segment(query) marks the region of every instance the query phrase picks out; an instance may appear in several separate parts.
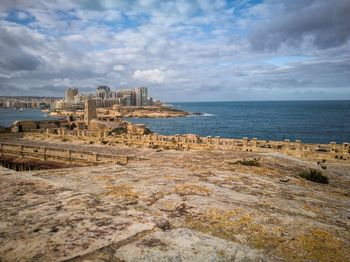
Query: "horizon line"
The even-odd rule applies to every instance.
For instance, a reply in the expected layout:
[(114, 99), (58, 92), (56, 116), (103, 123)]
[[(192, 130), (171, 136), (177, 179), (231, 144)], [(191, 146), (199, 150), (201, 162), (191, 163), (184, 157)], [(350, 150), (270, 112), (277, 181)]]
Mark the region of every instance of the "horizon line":
[[(294, 102), (303, 101), (307, 102), (318, 101), (350, 101), (350, 99), (297, 99), (291, 100), (287, 99), (273, 100), (209, 100), (189, 101), (163, 101), (159, 99), (161, 102), (166, 103), (198, 103), (205, 102), (209, 103), (214, 102)], [(60, 98), (65, 98), (61, 96), (46, 96), (26, 95), (22, 96), (14, 95), (2, 95), (1, 97), (5, 98), (8, 97), (14, 98), (18, 97), (18, 98), (22, 97), (23, 98), (27, 97), (44, 98), (55, 98), (59, 99)]]
[(350, 101), (350, 99), (314, 99), (312, 100), (308, 99), (302, 100), (304, 99), (294, 100), (282, 99), (280, 100), (214, 100), (210, 101), (206, 100), (196, 101), (163, 101), (161, 102), (168, 103), (200, 103), (204, 102), (208, 103), (221, 102), (300, 102), (308, 102), (327, 101)]

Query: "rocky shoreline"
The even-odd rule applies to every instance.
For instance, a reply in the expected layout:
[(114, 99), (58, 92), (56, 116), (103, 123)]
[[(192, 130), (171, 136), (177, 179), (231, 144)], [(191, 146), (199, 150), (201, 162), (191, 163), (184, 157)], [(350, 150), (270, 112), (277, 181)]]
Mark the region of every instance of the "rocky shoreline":
[[(115, 109), (116, 112), (120, 114), (121, 117), (132, 118), (165, 118), (180, 117), (184, 117), (190, 115), (202, 115), (202, 113), (190, 112), (188, 112), (171, 107), (124, 107), (119, 109)], [(112, 112), (114, 111), (109, 111)]]
[[(127, 106), (122, 106), (120, 107), (119, 106), (112, 108), (98, 108), (97, 110), (98, 116), (124, 117), (127, 118), (166, 118), (181, 117), (185, 117), (191, 115), (202, 115), (202, 113), (196, 112), (189, 112), (166, 106), (149, 106), (145, 107)], [(57, 111), (52, 111), (49, 115), (53, 117), (60, 117), (69, 115), (73, 115), (78, 117), (84, 113), (79, 111), (61, 110), (55, 110)]]

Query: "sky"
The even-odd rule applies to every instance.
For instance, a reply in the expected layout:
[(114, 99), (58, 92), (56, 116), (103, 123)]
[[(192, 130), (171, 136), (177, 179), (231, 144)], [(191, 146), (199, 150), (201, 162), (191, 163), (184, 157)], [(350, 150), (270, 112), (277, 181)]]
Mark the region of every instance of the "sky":
[(277, 100), (319, 100), (350, 99), (350, 0), (251, 0), (226, 1), (222, 0), (124, 0), (71, 0), (0, 0), (0, 95), (63, 96), (65, 87), (77, 87), (83, 93), (93, 92), (98, 85), (108, 85), (112, 89), (148, 86), (150, 95), (163, 101), (226, 101)]

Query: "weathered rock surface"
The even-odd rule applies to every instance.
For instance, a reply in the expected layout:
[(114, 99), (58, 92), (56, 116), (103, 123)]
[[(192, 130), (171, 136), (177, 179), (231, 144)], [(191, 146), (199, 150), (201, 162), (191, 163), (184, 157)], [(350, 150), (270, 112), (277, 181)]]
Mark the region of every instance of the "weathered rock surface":
[(210, 236), (184, 228), (180, 228), (168, 231), (155, 232), (144, 237), (135, 242), (126, 245), (118, 249), (115, 254), (115, 257), (121, 260), (133, 262), (145, 261), (154, 262), (191, 261), (205, 262), (214, 261), (263, 261), (267, 259), (261, 253), (233, 242), (226, 241), (222, 239)]
[(0, 192), (0, 256), (3, 261), (60, 261), (88, 253), (105, 246), (125, 240), (136, 234), (152, 230), (154, 225), (146, 214), (138, 211), (131, 212), (121, 205), (105, 202), (87, 193), (82, 193), (58, 186), (45, 180), (20, 173), (1, 169)]
[[(279, 155), (221, 151), (184, 151), (147, 149), (131, 147), (90, 146), (91, 150), (132, 153), (136, 159), (125, 166), (112, 165), (26, 172), (18, 173), (4, 169), (0, 169), (0, 258), (5, 261), (20, 260), (63, 260), (71, 258), (75, 261), (138, 261), (138, 256), (147, 261), (173, 261), (204, 260), (205, 255), (215, 261), (245, 260), (250, 261), (273, 261), (281, 259), (288, 261), (349, 261), (350, 247), (350, 166), (341, 162), (327, 162), (327, 170), (322, 170), (329, 178), (330, 184), (326, 185), (311, 182), (300, 178), (297, 174), (302, 170), (318, 167), (316, 162)], [(245, 166), (237, 163), (237, 159), (249, 159), (258, 158), (260, 166)], [(89, 146), (74, 144), (75, 148)], [(66, 147), (62, 142), (56, 147)], [(219, 251), (223, 246), (224, 252)]]

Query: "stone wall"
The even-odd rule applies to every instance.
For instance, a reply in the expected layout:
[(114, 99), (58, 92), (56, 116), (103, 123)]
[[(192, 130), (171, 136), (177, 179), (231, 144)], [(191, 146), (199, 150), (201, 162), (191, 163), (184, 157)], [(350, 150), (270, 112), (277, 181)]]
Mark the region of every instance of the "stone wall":
[(10, 132), (12, 133), (0, 133), (0, 141), (8, 141), (6, 140), (14, 139), (23, 138), (24, 134), (25, 133), (14, 133)]
[(24, 158), (32, 159), (36, 159), (44, 161), (61, 162), (78, 165), (85, 165), (103, 163), (107, 163), (128, 164), (129, 157), (122, 155), (114, 155), (102, 154), (93, 152), (89, 152), (77, 150), (69, 150), (61, 149), (50, 147), (43, 147), (23, 145), (19, 144), (13, 143), (0, 142), (0, 156), (18, 156)]
[(12, 132), (30, 132), (30, 131), (43, 129), (50, 128), (55, 128), (67, 126), (68, 122), (67, 120), (42, 120), (38, 121), (28, 120), (21, 120), (19, 121), (15, 121), (11, 129)]
[(75, 130), (69, 131), (70, 130), (61, 129), (56, 130), (49, 130), (47, 135), (63, 138), (86, 140), (85, 141), (91, 140), (95, 142), (114, 143), (118, 144), (145, 146), (146, 147), (161, 147), (167, 149), (185, 150), (194, 149), (199, 149), (210, 150), (215, 149), (252, 152), (274, 152), (286, 154), (298, 157), (321, 159), (335, 159), (350, 160), (350, 152), (349, 143), (337, 144), (334, 142), (327, 144), (305, 144), (298, 140), (292, 142), (288, 139), (282, 141), (260, 140), (256, 138), (250, 139), (246, 137), (239, 139), (222, 138), (218, 136), (214, 137), (201, 137), (194, 134), (166, 136), (155, 133), (151, 133), (146, 135), (124, 134), (120, 135), (115, 134), (109, 135), (109, 132), (92, 132), (85, 130), (78, 132)]

